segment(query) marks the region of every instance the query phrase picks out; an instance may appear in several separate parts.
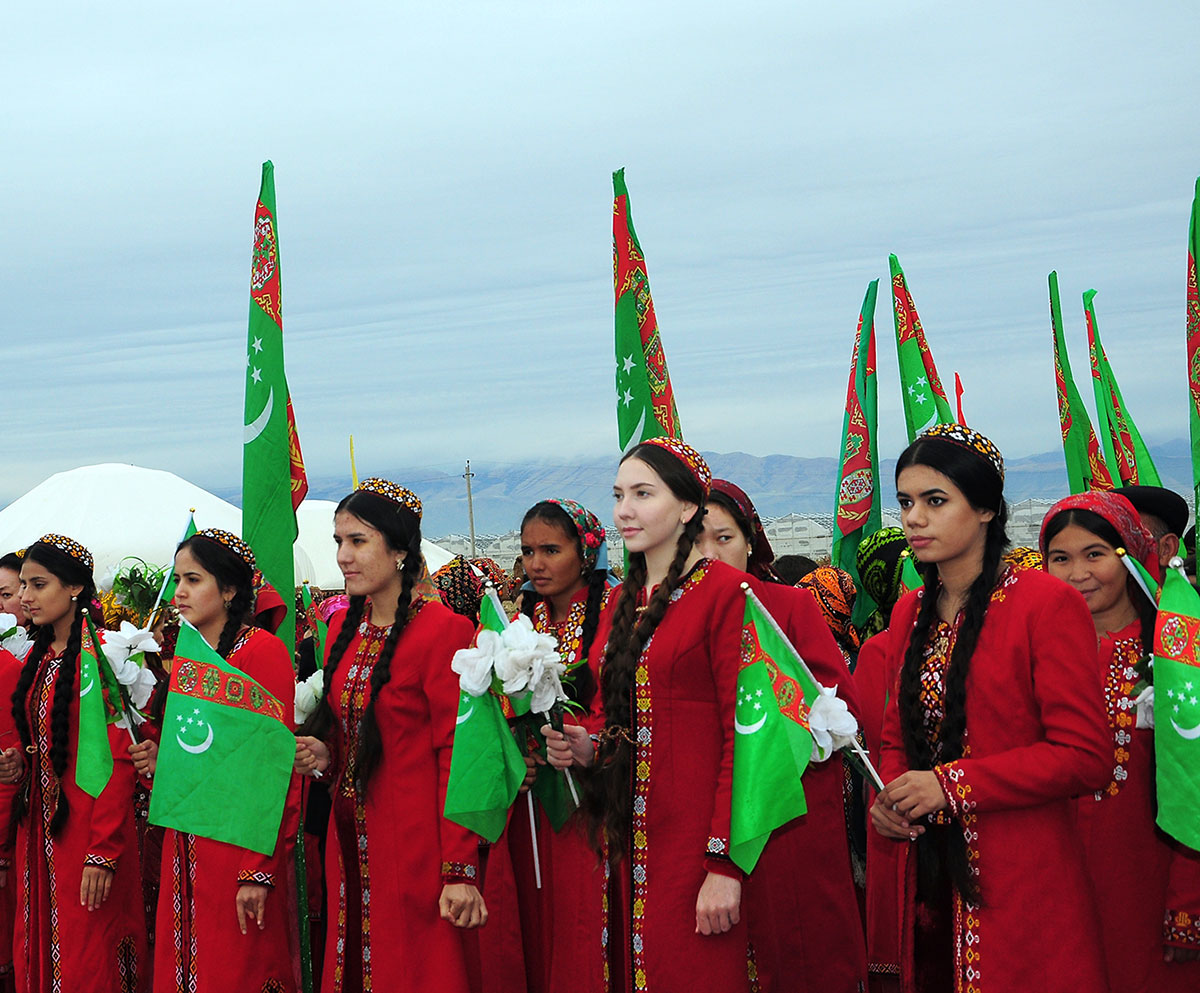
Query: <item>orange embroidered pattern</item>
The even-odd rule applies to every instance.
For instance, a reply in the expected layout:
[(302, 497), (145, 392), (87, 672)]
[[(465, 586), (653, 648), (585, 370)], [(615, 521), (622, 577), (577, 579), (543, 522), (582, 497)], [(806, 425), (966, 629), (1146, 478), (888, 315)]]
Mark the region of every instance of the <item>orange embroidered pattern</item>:
[(1108, 670), (1105, 676), (1104, 690), (1108, 721), (1114, 737), (1114, 765), (1113, 778), (1105, 789), (1094, 794), (1096, 802), (1118, 794), (1128, 776), (1127, 764), (1130, 758), (1129, 746), (1132, 741), (1136, 715), (1136, 694), (1133, 687), (1139, 681), (1135, 667), (1141, 656), (1142, 648), (1140, 639), (1135, 637), (1115, 640)]

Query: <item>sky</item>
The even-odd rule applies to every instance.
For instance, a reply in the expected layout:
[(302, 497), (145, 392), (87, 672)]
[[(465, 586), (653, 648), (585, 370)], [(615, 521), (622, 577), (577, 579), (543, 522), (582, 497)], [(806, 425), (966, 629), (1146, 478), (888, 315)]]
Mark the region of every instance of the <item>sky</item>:
[(1150, 444), (1187, 436), (1184, 312), (1186, 234), (1200, 155), (1196, 121), (1198, 6), (1193, 2), (1055, 4), (676, 2), (237, 3), (211, 0), (202, 5), (54, 3), (10, 9), (0, 49), (0, 189), (0, 337), (8, 427), (0, 432), (0, 505), (60, 470), (108, 460), (165, 469), (225, 492), (239, 485), (252, 219), (263, 159), (275, 162), (288, 377), (308, 471), (313, 478), (348, 476), (347, 437), (354, 434), (359, 473), (407, 477), (473, 462), (568, 460), (617, 452), (613, 381), (611, 172), (623, 165), (686, 439), (705, 451), (836, 457), (855, 322), (868, 281), (882, 279), (878, 310), (880, 455), (893, 458), (905, 444), (887, 283), (889, 251), (899, 255), (943, 380), (962, 374), (966, 418), (1015, 458), (1059, 445), (1045, 277), (1058, 269), (1072, 366), (1091, 403), (1080, 293), (1095, 286), (1099, 326), (1129, 409)]

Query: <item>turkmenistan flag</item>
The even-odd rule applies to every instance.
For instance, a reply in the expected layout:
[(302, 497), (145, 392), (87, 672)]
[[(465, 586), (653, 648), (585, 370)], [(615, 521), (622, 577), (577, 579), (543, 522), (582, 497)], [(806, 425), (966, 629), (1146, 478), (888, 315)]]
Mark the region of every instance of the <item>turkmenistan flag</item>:
[(305, 614), (305, 620), (313, 635), (315, 662), (318, 669), (323, 668), (324, 660), (324, 647), (327, 634), (327, 624), (321, 618), (313, 601), (311, 590), (307, 580), (302, 586), (302, 601)]
[(744, 872), (752, 872), (771, 833), (808, 810), (800, 778), (812, 756), (813, 741), (808, 722), (809, 707), (818, 694), (818, 686), (802, 659), (748, 585), (744, 585), (746, 603), (743, 624), (741, 666), (737, 682), (731, 824), (730, 857)]
[(902, 592), (909, 592), (923, 587), (924, 582), (910, 548), (906, 548), (901, 551), (901, 586)]
[(682, 438), (680, 424), (651, 296), (645, 261), (633, 226), (623, 168), (614, 173), (613, 235), (617, 412), (619, 446), (622, 451), (649, 438), (666, 436)]
[(293, 545), (298, 533), (294, 512), (308, 489), (284, 367), (279, 249), (272, 162), (263, 163), (261, 188), (255, 214), (245, 390), (242, 505), (243, 511), (242, 536), (251, 546), (265, 579), (279, 592), (289, 612), (278, 633), (290, 649), (294, 650), (295, 622)]
[(915, 306), (897, 257), (893, 254), (889, 256), (901, 390), (906, 424), (910, 443), (922, 431), (937, 423), (955, 423), (955, 417), (939, 377)]
[(1196, 500), (1195, 506), (1200, 507), (1200, 290), (1198, 290), (1197, 265), (1200, 260), (1200, 178), (1197, 178), (1189, 228), (1187, 270), (1186, 319), (1186, 344), (1190, 401), (1189, 413), (1193, 483)]
[[(506, 824), (508, 812), (524, 779), (526, 766), (502, 710), (499, 697), (489, 689), (477, 697), (461, 690), (444, 811), (445, 817), (493, 843), (498, 839)], [(493, 590), (489, 589), (480, 604), (481, 629), (499, 633), (509, 624)]]
[[(173, 556), (166, 568), (166, 572), (157, 602), (151, 613), (151, 619), (157, 613), (159, 608), (173, 599), (176, 589), (173, 566)], [(194, 509), (189, 512), (189, 519), (180, 539), (180, 543), (197, 533), (194, 517)]]
[(878, 281), (874, 279), (868, 287), (859, 316), (849, 375), (833, 532), (832, 563), (851, 574), (859, 591), (855, 601), (853, 622), (858, 625), (878, 607), (862, 587), (857, 567), (856, 555), (861, 539), (881, 528), (881, 496), (879, 488), (876, 422), (877, 418), (877, 391), (875, 345), (873, 327)]
[(1154, 725), (1157, 795), (1157, 824), (1167, 833), (1189, 847), (1200, 851), (1200, 730), (1200, 655), (1197, 644), (1200, 633), (1200, 597), (1178, 568), (1168, 568), (1163, 582), (1155, 633), (1154, 686)]
[(163, 726), (149, 813), (149, 822), (270, 855), (274, 853), (295, 759), (295, 738), (287, 723), (283, 703), (253, 679), (220, 657), (191, 625), (183, 621), (180, 628), (163, 719)]
[(1094, 489), (1113, 490), (1113, 482), (1100, 450), (1098, 440), (1074, 381), (1065, 344), (1057, 275), (1053, 270), (1048, 276), (1057, 399), (1070, 492), (1076, 494)]
[(91, 618), (85, 615), (81, 638), (78, 684), (78, 714), (75, 780), (80, 789), (93, 797), (98, 797), (110, 779), (113, 769), (113, 757), (106, 727), (121, 718), (121, 689), (100, 647), (100, 640)]
[(1089, 344), (1089, 351), (1100, 438), (1111, 473), (1115, 469), (1121, 485), (1137, 484), (1161, 486), (1160, 478), (1140, 435), (1126, 409), (1115, 377), (1101, 341), (1093, 301), (1097, 291), (1091, 289), (1082, 294)]

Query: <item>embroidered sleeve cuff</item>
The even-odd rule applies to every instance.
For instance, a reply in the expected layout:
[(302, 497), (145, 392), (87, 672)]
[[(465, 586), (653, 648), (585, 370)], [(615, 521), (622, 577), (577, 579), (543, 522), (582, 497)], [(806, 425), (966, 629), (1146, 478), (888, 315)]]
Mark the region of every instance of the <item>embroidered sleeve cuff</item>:
[(971, 786), (966, 780), (965, 774), (958, 760), (946, 764), (934, 766), (933, 771), (948, 801), (950, 815), (957, 817), (970, 811), (975, 805), (971, 797)]
[(239, 871), (237, 879), (238, 884), (252, 884), (265, 886), (274, 888), (275, 884), (275, 875), (269, 872), (248, 870), (243, 869)]
[(477, 865), (471, 863), (461, 862), (441, 862), (441, 875), (444, 883), (467, 883), (476, 884), (478, 875)]
[(113, 858), (106, 858), (102, 856), (94, 854), (88, 854), (85, 858), (84, 863), (85, 867), (90, 866), (95, 866), (105, 868), (115, 873), (117, 869), (117, 859)]
[(1175, 946), (1180, 946), (1190, 948), (1200, 948), (1200, 914), (1194, 914), (1184, 911), (1167, 909), (1164, 921), (1164, 943)]
[(728, 838), (711, 836), (707, 839), (706, 852), (706, 856), (710, 857), (715, 856), (729, 859), (729, 849)]

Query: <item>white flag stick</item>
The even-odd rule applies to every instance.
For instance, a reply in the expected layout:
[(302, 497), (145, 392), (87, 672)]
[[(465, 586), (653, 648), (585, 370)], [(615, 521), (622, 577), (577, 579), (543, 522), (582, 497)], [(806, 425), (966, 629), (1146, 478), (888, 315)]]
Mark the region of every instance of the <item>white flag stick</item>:
[(528, 808), (533, 852), (536, 887), (541, 890), (542, 885), (541, 880), (539, 854), (539, 849), (537, 837), (537, 826), (532, 792), (527, 790), (526, 794), (528, 803)]

